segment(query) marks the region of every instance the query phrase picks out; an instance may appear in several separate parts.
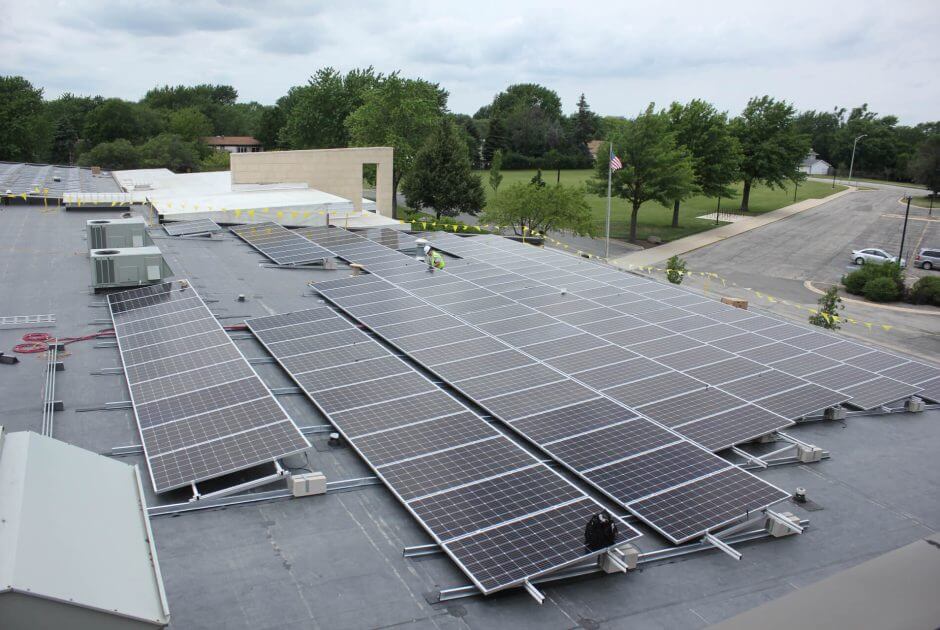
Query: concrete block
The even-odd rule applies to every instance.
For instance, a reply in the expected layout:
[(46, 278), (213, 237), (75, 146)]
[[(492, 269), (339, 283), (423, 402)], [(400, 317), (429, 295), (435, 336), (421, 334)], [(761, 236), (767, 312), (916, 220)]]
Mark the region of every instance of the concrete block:
[(298, 497), (325, 494), (327, 489), (327, 483), (325, 475), (320, 472), (313, 472), (299, 475), (291, 475), (288, 479), (288, 487), (294, 497)]
[(833, 406), (825, 409), (824, 414), (824, 419), (829, 420), (842, 420), (846, 418), (846, 409), (840, 406)]
[(812, 463), (820, 461), (822, 457), (823, 450), (818, 447), (809, 445), (805, 446), (799, 445), (797, 448), (797, 454), (798, 458), (801, 463)]
[[(767, 517), (766, 527), (768, 532), (772, 537), (777, 538), (792, 535), (798, 533), (775, 520)], [(790, 512), (784, 512), (779, 514), (789, 521), (796, 525), (800, 525), (800, 521), (799, 517)]]
[(905, 401), (904, 407), (906, 411), (916, 413), (923, 412), (925, 409), (925, 405), (923, 400), (915, 396), (913, 396)]

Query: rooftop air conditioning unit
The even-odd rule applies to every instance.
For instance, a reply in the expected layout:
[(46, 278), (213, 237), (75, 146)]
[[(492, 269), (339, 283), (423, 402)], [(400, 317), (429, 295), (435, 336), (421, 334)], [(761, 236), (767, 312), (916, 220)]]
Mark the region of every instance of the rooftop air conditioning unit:
[(98, 249), (91, 250), (90, 255), (92, 267), (92, 283), (94, 290), (122, 287), (134, 287), (158, 283), (172, 275), (172, 271), (164, 260), (159, 248), (152, 246), (147, 247)]
[(154, 245), (149, 236), (145, 220), (141, 217), (133, 217), (131, 218), (103, 219), (95, 219), (86, 221), (86, 229), (88, 245), (90, 250), (110, 248), (136, 248)]

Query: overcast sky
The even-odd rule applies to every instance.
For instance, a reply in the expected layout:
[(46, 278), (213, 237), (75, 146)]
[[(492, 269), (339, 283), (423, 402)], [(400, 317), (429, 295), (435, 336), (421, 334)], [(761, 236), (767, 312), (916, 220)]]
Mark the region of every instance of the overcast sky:
[(762, 2), (713, 1), (527, 2), (500, 1), (422, 2), (355, 0), (328, 2), (277, 0), (193, 0), (130, 2), (94, 0), (0, 0), (0, 74), (22, 74), (52, 97), (68, 92), (138, 99), (156, 84), (224, 83), (236, 86), (241, 99), (271, 104), (291, 86), (301, 84), (319, 67), (332, 66), (342, 70), (368, 65), (438, 82), (450, 92), (450, 110), (471, 114), (510, 83), (539, 82), (559, 92), (565, 111), (572, 111), (582, 91), (595, 111), (607, 115), (634, 115), (652, 100), (659, 105), (699, 97), (737, 114), (751, 95), (766, 94), (792, 101), (799, 109), (828, 109), (867, 102), (873, 111), (897, 114), (905, 124), (940, 119), (940, 50), (935, 39), (940, 26), (940, 1)]

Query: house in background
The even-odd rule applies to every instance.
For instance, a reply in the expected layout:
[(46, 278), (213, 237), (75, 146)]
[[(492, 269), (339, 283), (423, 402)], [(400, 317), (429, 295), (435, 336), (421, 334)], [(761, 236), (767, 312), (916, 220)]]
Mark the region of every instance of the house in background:
[(832, 173), (832, 166), (826, 161), (818, 157), (816, 152), (811, 150), (799, 167), (800, 172), (812, 175), (827, 175)]
[(218, 151), (227, 151), (231, 153), (243, 153), (258, 152), (262, 151), (262, 147), (261, 142), (254, 138), (249, 136), (213, 136), (201, 138), (203, 142)]

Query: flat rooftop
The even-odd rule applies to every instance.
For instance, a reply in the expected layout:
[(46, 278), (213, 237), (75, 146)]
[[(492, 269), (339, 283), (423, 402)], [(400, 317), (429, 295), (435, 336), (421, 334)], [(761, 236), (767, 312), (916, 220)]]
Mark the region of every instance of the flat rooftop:
[(108, 171), (102, 171), (98, 174), (93, 174), (91, 168), (42, 164), (0, 162), (0, 194), (5, 194), (8, 189), (14, 196), (24, 193), (42, 196), (44, 192), (51, 197), (61, 198), (63, 193), (76, 193), (80, 192), (97, 193), (121, 192), (121, 188)]
[[(785, 490), (804, 487), (812, 503), (778, 505), (811, 522), (802, 535), (737, 545), (743, 556), (739, 563), (716, 550), (645, 564), (631, 574), (593, 575), (539, 586), (547, 598), (540, 607), (521, 588), (486, 598), (479, 596), (432, 604), (434, 592), (467, 584), (467, 578), (443, 555), (403, 558), (403, 547), (431, 543), (408, 512), (381, 485), (367, 485), (316, 497), (260, 502), (151, 519), (171, 613), (171, 628), (281, 628), (285, 627), (526, 628), (701, 628), (723, 620), (940, 530), (940, 462), (935, 447), (940, 441), (940, 409), (922, 413), (851, 417), (843, 421), (802, 423), (786, 432), (827, 450), (832, 457), (814, 464), (777, 466), (755, 473)], [(85, 220), (119, 215), (108, 212), (65, 212), (20, 206), (0, 212), (0, 299), (6, 315), (56, 314), (55, 328), (0, 330), (0, 350), (7, 352), (27, 331), (46, 331), (61, 337), (83, 336), (109, 326), (102, 296), (93, 295), (84, 231)], [(224, 324), (321, 305), (305, 283), (348, 275), (348, 269), (272, 269), (260, 254), (227, 232), (218, 240), (170, 238), (156, 228), (150, 233), (178, 278), (188, 278)], [(89, 339), (66, 346), (65, 370), (57, 375), (56, 396), (66, 407), (55, 415), (53, 437), (92, 451), (111, 454), (113, 448), (140, 444), (131, 410), (81, 411), (128, 398), (124, 376), (100, 371), (121, 366), (117, 349)], [(3, 424), (7, 431), (40, 431), (44, 357), (21, 354), (19, 365), (0, 365)], [(288, 465), (323, 471), (331, 482), (369, 477), (371, 472), (350, 448), (328, 446), (326, 433), (314, 433), (306, 458), (289, 457)], [(304, 396), (285, 395), (278, 398), (299, 426), (323, 425), (324, 419)], [(292, 386), (286, 374), (272, 363), (254, 366), (269, 388)], [(663, 539), (637, 523), (645, 535), (634, 542), (643, 553), (669, 546)], [(155, 496), (145, 482), (151, 507), (187, 501), (189, 494), (181, 491)], [(235, 334), (236, 342), (247, 358), (266, 356), (260, 345), (245, 334)], [(128, 455), (118, 460), (146, 468), (141, 455)]]

